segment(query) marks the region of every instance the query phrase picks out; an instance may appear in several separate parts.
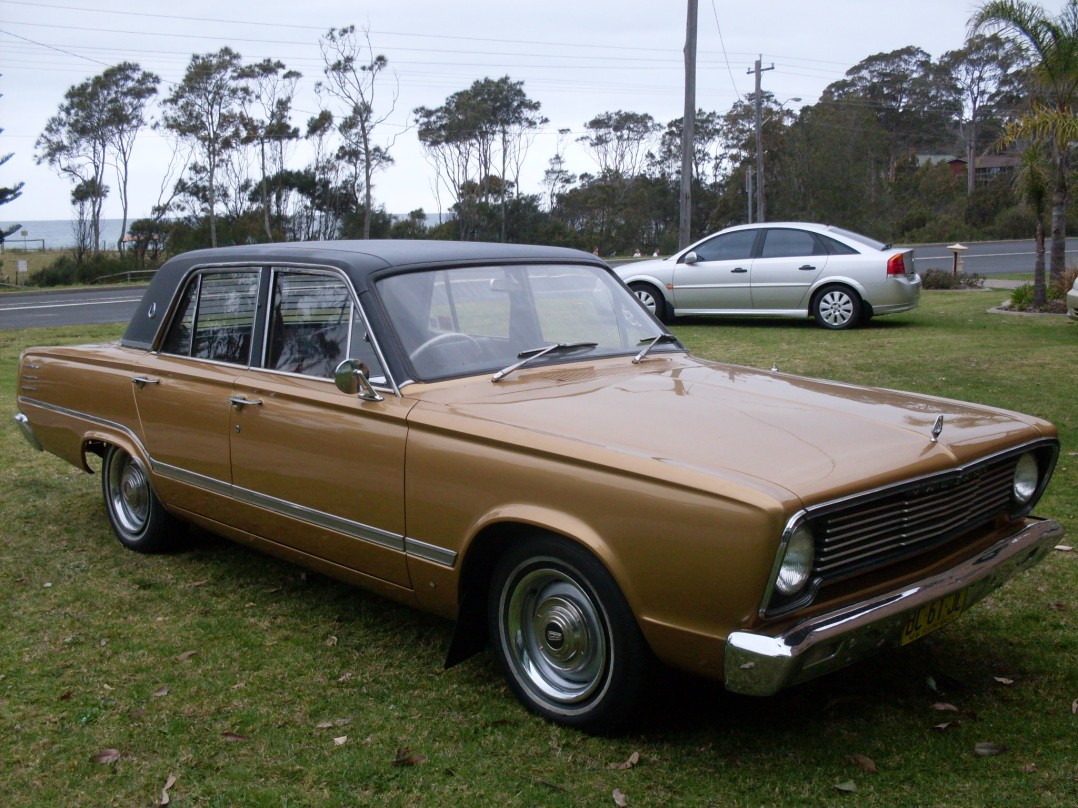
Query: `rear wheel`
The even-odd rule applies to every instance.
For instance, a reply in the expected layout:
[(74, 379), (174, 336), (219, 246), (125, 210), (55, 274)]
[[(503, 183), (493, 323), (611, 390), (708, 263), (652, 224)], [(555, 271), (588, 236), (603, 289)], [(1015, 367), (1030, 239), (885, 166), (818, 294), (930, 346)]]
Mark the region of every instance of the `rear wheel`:
[(152, 488), (148, 472), (142, 462), (119, 447), (111, 446), (106, 453), (102, 465), (102, 490), (109, 521), (119, 541), (130, 549), (147, 553), (162, 552), (175, 547), (176, 526), (174, 520), (161, 504)]
[(662, 293), (649, 283), (634, 283), (630, 285), (630, 289), (644, 305), (650, 311), (662, 322), (668, 322), (668, 308)]
[(811, 312), (818, 325), (825, 328), (835, 330), (854, 328), (861, 319), (862, 303), (860, 296), (849, 287), (837, 285), (823, 287), (814, 297)]
[(556, 538), (544, 536), (530, 539), (506, 552), (495, 568), (488, 603), (488, 616), (491, 645), (514, 693), (532, 711), (563, 724), (594, 729), (621, 724), (633, 718), (633, 709), (646, 681), (651, 655), (630, 610), (614, 579), (594, 557), (578, 546)]

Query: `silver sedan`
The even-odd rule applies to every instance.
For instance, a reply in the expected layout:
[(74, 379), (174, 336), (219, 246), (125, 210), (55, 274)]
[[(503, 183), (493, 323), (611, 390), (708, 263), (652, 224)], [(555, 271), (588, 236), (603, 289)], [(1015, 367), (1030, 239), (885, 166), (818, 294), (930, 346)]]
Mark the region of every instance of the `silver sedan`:
[(915, 272), (912, 250), (899, 249), (836, 227), (810, 223), (786, 222), (736, 226), (715, 233), (666, 259), (635, 262), (615, 269), (641, 301), (663, 321), (686, 315), (748, 315), (811, 318), (827, 329), (849, 329), (873, 316), (910, 310), (919, 303), (921, 283)]

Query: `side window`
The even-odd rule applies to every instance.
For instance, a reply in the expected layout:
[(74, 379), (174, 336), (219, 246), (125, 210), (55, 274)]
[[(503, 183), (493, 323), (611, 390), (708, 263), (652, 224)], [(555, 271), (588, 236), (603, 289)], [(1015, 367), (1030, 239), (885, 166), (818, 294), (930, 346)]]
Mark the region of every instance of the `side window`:
[(822, 244), (818, 243), (813, 234), (805, 231), (779, 228), (767, 229), (760, 257), (765, 258), (776, 258), (797, 257), (828, 254)]
[(753, 247), (758, 231), (754, 230), (746, 230), (720, 235), (698, 246), (695, 250), (700, 260), (705, 261), (738, 260), (747, 260), (751, 258)]
[(165, 353), (243, 365), (249, 364), (253, 326), (256, 307), (259, 274), (257, 270), (202, 273), (189, 281), (161, 349)]
[(819, 237), (823, 242), (826, 247), (829, 254), (836, 255), (855, 255), (859, 254), (857, 250), (832, 238), (820, 235)]
[(265, 368), (323, 378), (331, 378), (339, 363), (348, 358), (358, 359), (368, 366), (373, 381), (384, 380), (384, 376), (349, 288), (341, 278), (330, 274), (277, 269), (274, 273), (271, 302), (267, 328)]

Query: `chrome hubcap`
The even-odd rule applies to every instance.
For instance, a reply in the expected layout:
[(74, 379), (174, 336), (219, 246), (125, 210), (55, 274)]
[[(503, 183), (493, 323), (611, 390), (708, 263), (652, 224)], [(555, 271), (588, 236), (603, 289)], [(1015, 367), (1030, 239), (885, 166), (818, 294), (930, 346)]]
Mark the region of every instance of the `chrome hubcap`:
[(606, 670), (607, 642), (604, 624), (600, 611), (587, 592), (572, 578), (558, 570), (540, 569), (524, 575), (503, 594), (503, 628), (515, 673), (526, 685), (549, 699), (564, 703), (578, 702), (590, 696), (602, 683)]
[(110, 504), (113, 514), (124, 531), (134, 536), (142, 531), (146, 524), (149, 513), (149, 482), (141, 465), (128, 455), (121, 460), (112, 463), (109, 470)]
[(656, 309), (656, 301), (653, 295), (646, 291), (637, 291), (636, 295), (638, 298), (645, 306), (648, 310), (654, 313)]
[(827, 293), (821, 298), (819, 306), (820, 315), (829, 325), (843, 325), (851, 320), (853, 313), (853, 300), (844, 292), (833, 291)]

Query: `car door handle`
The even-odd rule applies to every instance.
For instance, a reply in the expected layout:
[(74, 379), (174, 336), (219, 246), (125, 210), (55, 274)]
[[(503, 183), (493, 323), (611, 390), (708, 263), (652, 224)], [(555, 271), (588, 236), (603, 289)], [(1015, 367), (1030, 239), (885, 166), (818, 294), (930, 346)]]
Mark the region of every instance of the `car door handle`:
[(160, 380), (155, 378), (141, 376), (137, 376), (132, 379), (132, 383), (140, 389), (142, 389), (147, 385), (160, 384)]
[(799, 267), (799, 270), (806, 271), (812, 271), (816, 269), (816, 267), (808, 264), (806, 264)]
[(733, 269), (732, 268), (731, 272), (736, 274), (747, 273), (748, 269), (740, 267), (737, 268)]
[(257, 406), (261, 406), (263, 402), (261, 399), (247, 399), (241, 396), (231, 396), (229, 399), (230, 404), (239, 408), (249, 405)]

